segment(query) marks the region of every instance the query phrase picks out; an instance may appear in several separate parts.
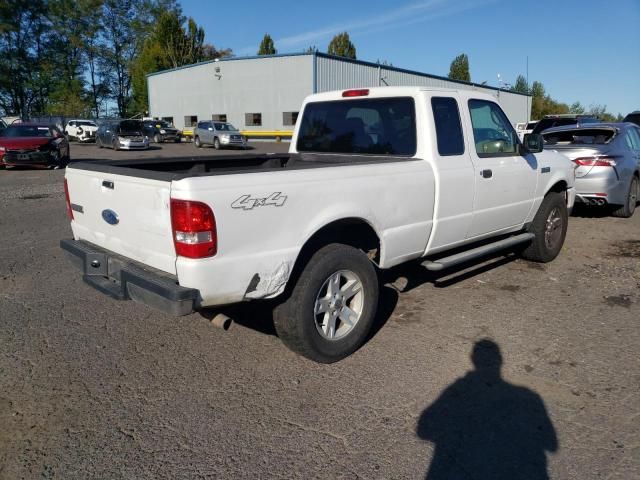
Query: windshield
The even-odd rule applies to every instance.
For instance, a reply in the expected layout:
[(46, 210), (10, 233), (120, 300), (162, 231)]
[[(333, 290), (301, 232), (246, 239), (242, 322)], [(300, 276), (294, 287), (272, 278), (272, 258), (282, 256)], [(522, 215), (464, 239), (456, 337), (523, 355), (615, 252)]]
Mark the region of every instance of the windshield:
[(82, 126), (97, 127), (97, 124), (93, 122), (89, 121), (76, 121), (76, 125), (78, 126)]
[(601, 145), (610, 143), (617, 133), (614, 129), (592, 129), (575, 129), (558, 132), (551, 132), (543, 135), (544, 140), (547, 145), (567, 146), (572, 145)]
[(17, 125), (8, 127), (0, 132), (0, 136), (5, 137), (52, 137), (51, 131), (48, 127), (44, 126), (22, 125)]
[(153, 126), (154, 126), (157, 128), (171, 128), (172, 126), (170, 123), (163, 120), (159, 120), (157, 121), (151, 122), (146, 125)]
[(233, 125), (229, 123), (219, 122), (214, 122), (214, 124), (215, 130), (220, 131), (237, 131), (237, 130)]
[(394, 98), (372, 98), (344, 101), (315, 102), (307, 104), (303, 116), (296, 148), (301, 152), (352, 153), (413, 156), (416, 151), (416, 126), (414, 100), (409, 97), (396, 97)]
[(127, 133), (131, 134), (132, 133), (139, 134), (142, 130), (142, 122), (133, 120), (124, 121), (120, 122), (118, 129), (119, 133)]

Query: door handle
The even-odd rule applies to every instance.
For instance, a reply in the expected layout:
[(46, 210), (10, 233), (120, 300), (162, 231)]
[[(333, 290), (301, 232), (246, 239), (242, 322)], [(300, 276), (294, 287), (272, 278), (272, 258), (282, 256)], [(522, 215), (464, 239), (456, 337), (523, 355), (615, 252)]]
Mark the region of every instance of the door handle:
[(480, 175), (484, 178), (491, 178), (492, 176), (492, 170), (490, 169), (485, 169), (480, 171)]

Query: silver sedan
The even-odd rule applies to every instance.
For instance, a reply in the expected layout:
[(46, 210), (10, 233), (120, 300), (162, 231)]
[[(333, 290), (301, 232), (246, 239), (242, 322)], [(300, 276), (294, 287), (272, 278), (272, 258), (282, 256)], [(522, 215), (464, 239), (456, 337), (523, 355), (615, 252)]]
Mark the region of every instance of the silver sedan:
[(627, 218), (632, 216), (635, 210), (640, 192), (640, 128), (632, 123), (600, 123), (581, 126), (572, 126), (552, 128), (544, 131), (545, 149), (554, 150), (565, 155), (574, 162), (576, 178), (575, 184), (577, 201), (589, 205), (612, 205), (614, 216)]

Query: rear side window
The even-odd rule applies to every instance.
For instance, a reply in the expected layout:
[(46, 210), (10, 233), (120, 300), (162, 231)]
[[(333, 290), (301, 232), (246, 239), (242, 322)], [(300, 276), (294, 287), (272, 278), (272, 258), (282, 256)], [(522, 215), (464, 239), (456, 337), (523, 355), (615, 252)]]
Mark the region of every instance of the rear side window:
[(447, 156), (460, 155), (464, 153), (464, 143), (458, 105), (456, 100), (451, 97), (432, 97), (431, 101), (436, 131), (438, 153), (442, 156)]
[(306, 105), (302, 118), (297, 144), (297, 150), (303, 152), (344, 153), (383, 155), (414, 156), (416, 152), (416, 129), (414, 100), (410, 97), (396, 97), (392, 98), (371, 98), (343, 101), (314, 102)]
[(469, 107), (472, 124), (476, 152), (479, 157), (487, 157), (508, 156), (515, 155), (518, 143), (517, 136), (507, 117), (496, 103), (490, 101), (473, 99), (469, 101)]

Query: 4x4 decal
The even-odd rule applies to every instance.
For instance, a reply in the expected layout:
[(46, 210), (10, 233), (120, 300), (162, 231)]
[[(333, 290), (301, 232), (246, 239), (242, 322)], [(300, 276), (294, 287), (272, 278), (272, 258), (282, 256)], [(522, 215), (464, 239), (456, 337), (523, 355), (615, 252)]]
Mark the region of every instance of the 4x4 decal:
[(256, 207), (269, 206), (282, 207), (286, 201), (287, 196), (282, 195), (281, 192), (275, 192), (264, 198), (252, 197), (250, 194), (244, 195), (234, 201), (231, 205), (232, 208), (239, 209), (250, 210)]

